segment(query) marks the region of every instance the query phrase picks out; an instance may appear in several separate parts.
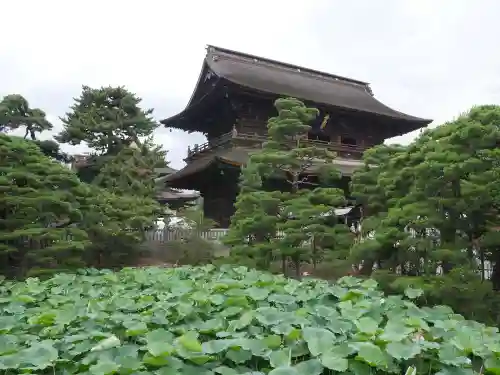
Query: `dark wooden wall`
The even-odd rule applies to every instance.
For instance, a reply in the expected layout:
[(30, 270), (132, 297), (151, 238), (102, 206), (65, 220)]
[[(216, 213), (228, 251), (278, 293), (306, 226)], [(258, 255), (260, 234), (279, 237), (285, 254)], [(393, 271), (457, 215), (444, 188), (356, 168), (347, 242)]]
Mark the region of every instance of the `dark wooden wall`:
[[(319, 108), (320, 113), (316, 119), (312, 124), (312, 133), (319, 130), (320, 125), (327, 113), (330, 117), (327, 126), (320, 132), (324, 136), (328, 136), (331, 142), (340, 143), (347, 142), (355, 140), (357, 146), (369, 148), (375, 145), (383, 143), (384, 139), (391, 137), (389, 127), (379, 118), (364, 114), (349, 112), (345, 110), (333, 108)], [(267, 98), (262, 98), (245, 95), (235, 96), (234, 102), (239, 103), (236, 105), (237, 111), (236, 120), (234, 126), (239, 133), (251, 134), (266, 135), (267, 131), (267, 122), (269, 118), (277, 114), (273, 105), (273, 101)], [(227, 131), (232, 130), (228, 128)]]
[(230, 219), (235, 210), (234, 205), (238, 191), (238, 180), (240, 172), (240, 168), (230, 167), (225, 167), (221, 166), (213, 169), (213, 173), (208, 177), (202, 193), (204, 214), (206, 217), (216, 221), (221, 228), (225, 228), (229, 227)]

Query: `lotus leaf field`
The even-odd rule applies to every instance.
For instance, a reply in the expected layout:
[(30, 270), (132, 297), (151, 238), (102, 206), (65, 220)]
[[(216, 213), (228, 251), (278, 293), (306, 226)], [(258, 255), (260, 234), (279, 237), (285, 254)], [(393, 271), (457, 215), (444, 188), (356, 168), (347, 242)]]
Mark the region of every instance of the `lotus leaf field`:
[(408, 289), (406, 295), (385, 297), (377, 288), (376, 281), (344, 278), (334, 285), (316, 280), (297, 281), (241, 267), (217, 267), (211, 266), (199, 267), (125, 269), (119, 272), (86, 270), (77, 275), (61, 274), (45, 281), (31, 278), (23, 282), (3, 281), (0, 285), (0, 369), (3, 374), (169, 374), (223, 375), (244, 374), (294, 375), (347, 374), (357, 375), (400, 374), (404, 373), (451, 375), (480, 374), (500, 374), (500, 336), (495, 329), (464, 319), (446, 307), (419, 308), (410, 300), (419, 296), (420, 290)]

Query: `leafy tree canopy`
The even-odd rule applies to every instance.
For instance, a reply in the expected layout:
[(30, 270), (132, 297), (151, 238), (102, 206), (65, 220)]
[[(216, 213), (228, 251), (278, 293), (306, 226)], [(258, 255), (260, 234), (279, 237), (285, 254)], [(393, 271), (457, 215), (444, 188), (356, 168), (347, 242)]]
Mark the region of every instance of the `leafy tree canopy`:
[(71, 157), (66, 153), (61, 151), (59, 144), (52, 140), (38, 140), (36, 135), (43, 132), (52, 130), (53, 126), (46, 118), (45, 112), (38, 108), (31, 108), (27, 100), (20, 95), (12, 94), (4, 97), (0, 102), (0, 131), (8, 132), (10, 131), (24, 128), (25, 133), (24, 136), (25, 140), (29, 136), (40, 148), (43, 154), (61, 162), (70, 163)]
[[(500, 141), (500, 106), (483, 106), (475, 108), (453, 121), (431, 130), (427, 130), (409, 147), (390, 151), (386, 145), (366, 154), (364, 167), (353, 176), (354, 195), (364, 203), (368, 211), (379, 214), (377, 228), (368, 225), (364, 232), (376, 229), (371, 239), (361, 242), (356, 250), (362, 259), (366, 256), (378, 262), (380, 267), (394, 270), (402, 267), (403, 272), (418, 275), (435, 274), (437, 266), (448, 272), (454, 266), (469, 264), (474, 267), (477, 256), (482, 256), (477, 241), (490, 232), (498, 220), (498, 213), (499, 153), (497, 147)], [(374, 156), (381, 155), (384, 150), (389, 158), (374, 160)], [(378, 161), (378, 166), (373, 168), (367, 165)], [(367, 187), (366, 181), (373, 182)]]
[[(159, 125), (152, 117), (152, 109), (143, 110), (140, 106), (142, 100), (123, 87), (102, 87), (98, 90), (84, 85), (82, 92), (65, 117), (61, 118), (64, 128), (56, 138), (60, 142), (75, 145), (85, 142), (92, 150), (92, 154), (84, 165), (79, 166), (77, 173), (82, 180), (88, 183), (97, 183), (106, 186), (114, 185), (114, 189), (123, 182), (111, 181), (103, 182), (103, 176), (99, 177), (102, 168), (110, 163), (105, 174), (109, 177), (115, 173), (109, 171), (113, 168), (119, 174), (120, 163), (128, 165), (141, 165), (142, 172), (166, 166), (166, 152), (152, 141), (152, 133)], [(129, 146), (140, 149), (140, 153), (135, 153), (125, 150)], [(130, 176), (138, 170), (125, 172)], [(143, 177), (154, 176), (149, 172)]]
[(46, 119), (46, 115), (44, 111), (38, 108), (31, 108), (27, 100), (21, 95), (14, 94), (5, 96), (0, 102), (0, 129), (7, 130), (14, 130), (24, 128), (25, 132), (24, 138), (30, 137), (34, 141), (36, 138), (36, 134), (46, 130), (51, 130), (54, 126)]
[(82, 261), (82, 253), (88, 239), (85, 231), (71, 225), (80, 221), (83, 214), (78, 198), (87, 194), (87, 190), (70, 170), (62, 165), (45, 157), (35, 143), (19, 138), (0, 134), (0, 217), (0, 258), (4, 274), (15, 276), (29, 274), (59, 271), (85, 265)]
[(67, 153), (62, 151), (60, 145), (56, 141), (52, 140), (37, 140), (33, 142), (38, 145), (38, 146), (43, 154), (48, 157), (63, 163), (69, 163), (73, 161), (73, 157)]
[(85, 230), (92, 244), (86, 248), (85, 258), (87, 264), (101, 268), (113, 268), (133, 264), (140, 255), (140, 245), (144, 242), (145, 232), (154, 227), (155, 219), (163, 214), (161, 208), (155, 200), (150, 197), (138, 195), (114, 193), (107, 189), (94, 185), (89, 185), (90, 193), (81, 200), (82, 208), (84, 215), (79, 226)]
[(90, 147), (100, 154), (117, 154), (124, 145), (128, 145), (132, 142), (139, 144), (140, 137), (149, 137), (158, 126), (157, 122), (152, 119), (152, 109), (144, 110), (140, 108), (141, 99), (123, 87), (103, 87), (96, 89), (83, 85), (81, 96), (75, 99), (75, 104), (71, 107), (71, 111), (61, 118), (64, 128), (57, 138), (59, 142), (75, 145), (85, 142)]
[[(251, 259), (258, 266), (268, 268), (274, 256), (280, 258), (285, 266), (288, 259), (292, 260), (295, 265), (296, 272), (300, 274), (300, 265), (303, 260), (316, 262), (322, 251), (337, 251), (338, 259), (345, 259), (350, 237), (347, 227), (339, 223), (332, 212), (333, 208), (345, 205), (346, 201), (343, 190), (329, 186), (341, 177), (333, 162), (336, 155), (323, 148), (312, 147), (301, 141), (310, 129), (308, 124), (319, 112), (315, 109), (306, 107), (302, 102), (293, 98), (278, 99), (275, 104), (278, 115), (268, 120), (268, 139), (260, 150), (251, 155), (247, 164), (242, 171), (241, 190), (236, 203), (236, 209), (226, 243), (233, 246), (232, 255), (238, 259)], [(277, 180), (284, 182), (285, 186), (281, 192), (272, 187)]]
[(136, 195), (153, 198), (156, 186), (154, 181), (155, 173), (150, 158), (143, 154), (142, 150), (137, 147), (124, 147), (117, 155), (110, 157), (101, 169), (99, 174), (95, 178), (93, 183), (106, 189), (111, 192), (118, 194), (123, 194)]
[[(477, 106), (453, 120), (433, 129), (425, 130), (410, 146), (379, 146), (365, 153), (364, 166), (354, 174), (352, 181), (353, 194), (363, 206), (365, 216), (362, 221), (358, 241), (351, 251), (353, 264), (362, 264), (363, 274), (370, 275), (375, 264), (377, 270), (374, 276), (383, 282), (388, 291), (399, 291), (409, 285), (420, 285), (426, 292), (425, 303), (447, 303), (468, 316), (480, 317), (484, 321), (499, 323), (496, 311), (500, 302), (498, 294), (493, 292), (491, 288), (500, 289), (500, 254), (499, 211), (500, 155), (498, 146), (500, 142), (500, 106)], [(492, 267), (491, 275), (487, 273), (488, 262)], [(492, 284), (483, 281), (490, 276)], [(484, 301), (488, 301), (488, 306), (483, 309)]]

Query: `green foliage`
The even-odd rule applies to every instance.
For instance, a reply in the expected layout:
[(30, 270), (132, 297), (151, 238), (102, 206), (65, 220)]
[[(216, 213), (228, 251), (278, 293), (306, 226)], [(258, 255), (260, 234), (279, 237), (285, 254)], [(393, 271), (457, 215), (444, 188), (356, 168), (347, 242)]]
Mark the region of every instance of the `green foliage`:
[[(364, 156), (364, 167), (357, 171), (352, 178), (353, 195), (363, 206), (364, 216), (357, 243), (351, 250), (351, 258), (354, 264), (362, 263), (362, 273), (370, 275), (375, 264), (378, 269), (374, 275), (388, 293), (399, 293), (409, 285), (417, 286), (425, 292), (418, 302), (424, 305), (447, 304), (467, 317), (491, 324), (500, 325), (498, 317), (500, 278), (499, 188), (500, 184), (500, 106), (478, 106), (455, 119), (436, 128), (424, 131), (410, 146), (379, 146), (367, 151)], [(489, 275), (484, 269), (489, 261), (494, 271)], [(491, 275), (491, 282), (484, 279)]]
[(478, 274), (467, 269), (458, 268), (451, 271), (448, 275), (442, 276), (429, 276), (425, 277), (409, 276), (401, 276), (382, 270), (377, 271), (372, 275), (380, 284), (382, 289), (387, 293), (392, 294), (401, 294), (408, 288), (417, 288), (424, 292), (416, 301), (419, 305), (424, 306), (446, 305), (467, 318), (475, 320), (491, 325), (500, 326), (500, 317), (498, 313), (500, 306), (500, 295), (492, 289), (492, 285), (488, 282), (484, 282)]
[(83, 214), (78, 197), (85, 196), (87, 191), (74, 174), (67, 168), (43, 155), (35, 143), (18, 137), (10, 137), (0, 133), (0, 256), (3, 273), (14, 277), (29, 274), (51, 273), (82, 266), (82, 253), (87, 242), (87, 233), (72, 225), (81, 220)]
[(33, 142), (23, 142), (15, 137), (2, 136), (2, 195), (0, 239), (3, 274), (12, 277), (22, 277), (28, 274), (51, 272), (87, 266), (112, 268), (131, 264), (140, 254), (139, 246), (144, 240), (146, 231), (153, 227), (155, 218), (163, 213), (155, 199), (154, 168), (166, 166), (166, 152), (153, 143), (151, 134), (158, 125), (151, 117), (152, 110), (142, 110), (139, 106), (141, 100), (122, 87), (94, 89), (85, 86), (81, 95), (64, 119), (64, 128), (57, 139), (73, 145), (85, 142), (96, 151), (86, 167), (78, 171), (78, 178), (74, 173), (53, 160), (67, 163), (72, 159), (61, 151), (58, 143), (51, 140), (36, 140), (36, 134), (52, 128), (41, 109), (32, 109), (21, 95), (7, 95), (0, 103), (0, 130), (7, 131), (25, 127), (25, 139), (29, 135)]
[[(21, 283), (3, 282), (0, 286), (0, 367), (7, 373), (34, 373), (38, 374), (79, 373), (101, 374), (124, 373), (165, 374), (268, 374), (272, 375), (325, 374), (403, 374), (410, 369), (415, 374), (495, 374), (499, 372), (500, 336), (497, 330), (463, 318), (447, 307), (419, 308), (410, 300), (398, 296), (385, 297), (377, 290), (375, 281), (344, 278), (335, 285), (315, 280), (299, 282), (244, 268), (216, 267), (210, 265), (199, 268), (150, 269), (125, 269), (117, 273), (90, 271), (83, 275), (61, 274), (43, 282), (33, 278)], [(417, 290), (409, 290), (407, 294), (411, 300), (419, 294)]]
[(198, 207), (187, 207), (176, 211), (175, 222), (166, 223), (166, 227), (178, 232), (182, 235), (176, 240), (166, 242), (158, 246), (154, 246), (155, 250), (151, 254), (154, 258), (168, 263), (182, 265), (199, 265), (212, 263), (217, 257), (227, 255), (227, 250), (225, 247), (211, 239), (202, 238), (200, 234), (206, 232), (215, 227), (216, 223), (212, 220), (205, 217), (202, 209)]
[[(144, 110), (140, 108), (141, 99), (123, 87), (102, 87), (97, 90), (84, 85), (80, 97), (75, 99), (75, 104), (62, 120), (64, 125), (63, 131), (55, 138), (60, 142), (75, 145), (84, 142), (93, 149), (93, 154), (88, 160), (86, 165), (79, 168), (78, 174), (82, 181), (95, 184), (122, 193), (133, 190), (135, 194), (144, 194), (151, 195), (153, 189), (154, 169), (167, 166), (165, 151), (153, 142), (152, 133), (159, 126), (152, 118), (152, 109)], [(139, 187), (139, 191), (134, 190)]]
[(104, 188), (113, 193), (120, 194), (136, 195), (146, 197), (153, 197), (155, 192), (156, 187), (154, 181), (155, 175), (153, 166), (141, 151), (140, 149), (133, 147), (124, 147), (117, 155), (109, 158), (107, 163), (101, 168), (99, 173), (92, 183)]
[(61, 150), (60, 145), (56, 142), (52, 140), (36, 140), (35, 142), (38, 146), (43, 154), (48, 157), (60, 162), (65, 163), (69, 163), (72, 161), (72, 157), (66, 153)]
[(140, 256), (140, 245), (145, 239), (145, 233), (153, 227), (155, 219), (160, 213), (160, 207), (157, 202), (149, 197), (127, 194), (117, 194), (93, 185), (89, 185), (90, 193), (81, 201), (84, 214), (80, 226), (88, 234), (91, 244), (86, 248), (85, 257), (87, 265), (100, 268), (115, 268), (133, 264)]
[(31, 108), (28, 102), (23, 96), (16, 94), (12, 94), (4, 97), (0, 101), (0, 131), (7, 132), (24, 128), (25, 131), (24, 140), (29, 136), (31, 140), (35, 141), (40, 148), (43, 154), (61, 162), (69, 162), (71, 158), (65, 153), (61, 151), (58, 144), (51, 140), (37, 140), (37, 133), (52, 130), (53, 126), (47, 119), (44, 111), (38, 108)]
[[(241, 182), (241, 189), (236, 202), (236, 212), (232, 219), (230, 230), (225, 243), (232, 247), (231, 255), (238, 263), (269, 269), (271, 263), (274, 258), (281, 258), (284, 272), (288, 258), (295, 263), (297, 275), (300, 275), (300, 266), (303, 261), (312, 261), (315, 265), (322, 253), (327, 252), (331, 258), (345, 261), (350, 242), (348, 229), (337, 221), (336, 217), (332, 213), (332, 207), (344, 206), (346, 202), (343, 190), (327, 187), (341, 176), (332, 163), (336, 156), (324, 148), (312, 147), (302, 141), (310, 128), (307, 124), (316, 117), (318, 110), (306, 107), (301, 101), (291, 98), (276, 100), (275, 105), (279, 115), (268, 120), (268, 140), (263, 144), (262, 149), (251, 154), (247, 165), (242, 169)], [(288, 186), (282, 191), (271, 191), (266, 186), (271, 186), (275, 180), (284, 181)]]
[(84, 85), (80, 97), (75, 99), (75, 103), (70, 110), (61, 120), (64, 124), (64, 128), (57, 138), (58, 142), (76, 145), (84, 142), (91, 148), (102, 154), (117, 154), (124, 145), (128, 145), (132, 142), (139, 144), (139, 137), (149, 137), (158, 126), (151, 116), (153, 109), (143, 110), (139, 107), (141, 99), (123, 87), (102, 87), (97, 90)]
[(181, 221), (180, 226), (190, 228), (193, 232), (197, 232), (206, 231), (212, 229), (216, 226), (216, 222), (204, 216), (204, 210), (200, 207), (191, 207), (189, 206), (184, 208), (177, 211), (177, 216)]
[(164, 261), (171, 264), (184, 265), (203, 265), (213, 263), (219, 255), (223, 251), (222, 247), (212, 241), (206, 240), (195, 234), (189, 234), (182, 239), (170, 241), (164, 244), (162, 253), (158, 254), (154, 254), (154, 258)]
[[(154, 180), (156, 176), (154, 169), (157, 162), (156, 155), (152, 156), (150, 150), (144, 145), (133, 145), (122, 148), (117, 155), (101, 157), (107, 161), (99, 171), (92, 183), (95, 194), (87, 203), (89, 218), (83, 223), (93, 242), (87, 254), (89, 260), (99, 260), (94, 264), (100, 267), (118, 267), (131, 264), (142, 255), (140, 245), (144, 242), (146, 232), (154, 227), (156, 217), (166, 216), (161, 207), (155, 199), (156, 187)], [(96, 213), (94, 206), (100, 208)]]
[(366, 274), (370, 273), (374, 262), (383, 269), (408, 275), (435, 276), (437, 268), (441, 268), (446, 275), (455, 267), (467, 267), (477, 270), (477, 259), (495, 259), (499, 242), (489, 243), (489, 247), (481, 247), (481, 240), (486, 238), (499, 221), (498, 188), (500, 180), (500, 154), (497, 147), (500, 141), (500, 106), (483, 106), (474, 108), (454, 121), (424, 132), (417, 140), (406, 148), (382, 146), (365, 153), (365, 166), (353, 175), (353, 194), (364, 204), (368, 218), (362, 225), (362, 239), (352, 251), (355, 261), (366, 261)]
[(23, 96), (16, 94), (12, 94), (4, 97), (0, 102), (0, 130), (14, 130), (25, 127), (25, 133), (24, 138), (28, 138), (28, 134), (32, 140), (36, 140), (36, 134), (46, 130), (51, 130), (54, 126), (46, 119), (46, 115), (44, 111), (38, 108), (31, 108), (27, 100)]
[(60, 142), (75, 145), (84, 142), (95, 151), (86, 164), (80, 168), (77, 172), (82, 181), (92, 185), (93, 196), (85, 199), (83, 203), (88, 209), (87, 214), (81, 224), (87, 232), (92, 242), (86, 253), (87, 263), (100, 267), (117, 267), (132, 263), (140, 254), (140, 245), (144, 240), (146, 231), (153, 227), (155, 218), (164, 214), (155, 199), (155, 168), (166, 166), (166, 152), (153, 143), (151, 136), (158, 124), (152, 119), (152, 109), (144, 110), (140, 108), (141, 99), (123, 87), (102, 87), (97, 90), (84, 85), (82, 93), (63, 119), (64, 130), (56, 137)]

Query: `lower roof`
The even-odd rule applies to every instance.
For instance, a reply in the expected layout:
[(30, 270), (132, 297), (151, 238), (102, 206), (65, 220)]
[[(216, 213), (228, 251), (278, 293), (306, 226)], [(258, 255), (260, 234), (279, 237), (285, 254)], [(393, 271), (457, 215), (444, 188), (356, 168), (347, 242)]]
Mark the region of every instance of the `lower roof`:
[[(181, 181), (205, 170), (214, 164), (219, 163), (239, 167), (245, 164), (248, 160), (250, 151), (242, 148), (235, 148), (231, 149), (221, 150), (192, 161), (183, 168), (176, 172), (166, 177), (164, 181), (169, 186), (174, 186)], [(362, 165), (361, 161), (349, 159), (335, 158), (334, 163), (340, 172), (345, 175), (349, 176), (358, 168)]]
[(160, 200), (168, 201), (181, 200), (194, 200), (200, 197), (199, 193), (195, 192), (178, 192), (171, 190), (165, 190), (157, 193), (156, 198)]

